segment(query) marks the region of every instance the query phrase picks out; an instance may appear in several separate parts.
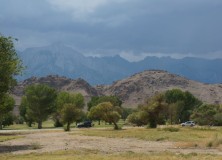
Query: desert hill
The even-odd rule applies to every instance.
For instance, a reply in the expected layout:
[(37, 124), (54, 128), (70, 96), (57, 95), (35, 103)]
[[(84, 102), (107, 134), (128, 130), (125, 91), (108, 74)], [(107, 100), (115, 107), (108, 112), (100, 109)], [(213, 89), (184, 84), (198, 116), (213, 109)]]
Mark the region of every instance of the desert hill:
[(96, 89), (89, 84), (89, 83), (84, 80), (79, 78), (79, 79), (74, 80), (69, 78), (63, 77), (61, 77), (57, 75), (50, 75), (48, 76), (39, 78), (35, 77), (32, 77), (21, 82), (13, 89), (12, 94), (16, 101), (16, 105), (19, 105), (21, 100), (21, 98), (24, 94), (24, 91), (27, 86), (33, 84), (45, 84), (58, 90), (59, 91), (66, 91), (72, 93), (81, 93), (84, 97), (86, 101), (89, 101), (92, 96), (98, 96), (99, 94)]
[(111, 85), (104, 85), (92, 86), (87, 82), (85, 80), (81, 79), (74, 80), (69, 78), (57, 76), (50, 76), (38, 78), (34, 77), (25, 80), (19, 83), (14, 89), (12, 93), (16, 99), (18, 105), (20, 102), (21, 97), (24, 93), (24, 89), (27, 85), (34, 84), (46, 84), (57, 89), (57, 90), (62, 91), (75, 92), (82, 93), (87, 101), (93, 96), (106, 95), (115, 95), (119, 97), (123, 102), (123, 106), (128, 107), (135, 107), (139, 104), (144, 102), (144, 100), (152, 96), (156, 93), (165, 91), (171, 89), (176, 88), (180, 89), (184, 91), (189, 91), (201, 100), (207, 103), (218, 103), (222, 104), (222, 84), (206, 84), (191, 80), (185, 78), (165, 71), (159, 70), (149, 70), (133, 75), (129, 77), (115, 82)]
[(195, 81), (190, 80), (185, 78), (165, 71), (157, 70), (149, 70), (134, 75), (126, 79), (120, 80), (109, 86), (101, 86), (97, 87), (98, 91), (106, 95), (115, 95), (119, 97), (124, 102), (124, 106), (131, 107), (138, 105), (139, 103), (143, 103), (148, 97), (152, 97), (155, 93), (162, 92), (171, 89), (176, 88), (180, 89), (184, 91), (188, 91), (204, 102), (209, 103), (222, 103), (222, 84), (206, 84)]

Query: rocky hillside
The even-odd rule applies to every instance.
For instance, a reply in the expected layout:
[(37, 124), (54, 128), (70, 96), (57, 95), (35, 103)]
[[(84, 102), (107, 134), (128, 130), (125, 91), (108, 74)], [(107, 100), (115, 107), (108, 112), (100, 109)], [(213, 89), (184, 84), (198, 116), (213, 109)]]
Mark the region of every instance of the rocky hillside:
[(75, 92), (82, 93), (87, 101), (93, 96), (104, 95), (115, 95), (119, 97), (123, 102), (123, 106), (128, 107), (135, 107), (139, 104), (144, 102), (144, 100), (152, 96), (156, 93), (165, 91), (170, 89), (177, 88), (181, 89), (184, 91), (189, 91), (193, 94), (198, 98), (207, 103), (222, 103), (222, 84), (205, 84), (195, 81), (189, 80), (183, 77), (163, 71), (159, 70), (149, 70), (134, 75), (125, 79), (114, 82), (112, 85), (102, 85), (94, 87), (82, 79), (75, 80), (63, 77), (55, 76), (50, 76), (39, 78), (34, 77), (27, 79), (16, 86), (13, 92), (14, 97), (17, 99), (17, 104), (19, 104), (20, 98), (24, 93), (24, 89), (27, 85), (40, 83), (42, 84), (46, 84), (57, 89), (57, 90), (62, 91)]
[(126, 79), (120, 80), (109, 86), (97, 86), (97, 90), (102, 93), (106, 95), (115, 95), (121, 98), (124, 103), (123, 105), (127, 107), (134, 107), (139, 104), (144, 102), (144, 100), (150, 97), (159, 92), (163, 92), (170, 89), (176, 88), (180, 89), (184, 91), (189, 91), (193, 94), (198, 98), (207, 103), (222, 103), (222, 84), (205, 84), (187, 79), (183, 77), (163, 71), (159, 70), (151, 70), (149, 71), (145, 71), (134, 75)]
[(19, 105), (21, 100), (21, 97), (24, 93), (25, 88), (29, 85), (34, 84), (45, 84), (50, 86), (58, 90), (59, 91), (66, 91), (72, 93), (81, 93), (85, 98), (87, 102), (92, 96), (98, 96), (99, 94), (97, 91), (97, 90), (84, 80), (83, 79), (79, 79), (75, 80), (71, 79), (65, 77), (55, 76), (50, 75), (50, 76), (38, 78), (36, 77), (32, 77), (21, 82), (16, 86), (12, 92), (12, 94), (15, 98), (16, 100), (16, 104)]

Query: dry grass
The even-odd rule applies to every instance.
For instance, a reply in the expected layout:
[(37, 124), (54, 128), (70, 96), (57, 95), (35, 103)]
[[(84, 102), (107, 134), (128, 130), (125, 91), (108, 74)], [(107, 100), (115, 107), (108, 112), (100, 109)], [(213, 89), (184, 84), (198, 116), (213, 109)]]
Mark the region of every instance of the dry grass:
[(137, 128), (129, 128), (121, 130), (116, 131), (111, 129), (93, 129), (93, 128), (89, 130), (83, 129), (78, 130), (77, 132), (71, 134), (85, 135), (88, 136), (109, 137), (107, 138), (135, 138), (143, 140), (152, 141), (157, 141), (161, 140), (165, 141), (182, 142), (205, 142), (208, 140), (213, 138), (216, 133), (218, 137), (222, 137), (222, 130), (220, 129), (211, 129), (207, 130), (199, 128), (186, 128), (172, 129), (172, 127), (168, 128), (164, 128), (150, 129), (141, 128), (135, 127)]
[(9, 160), (7, 159), (14, 160), (31, 160), (29, 159), (36, 160), (188, 160), (186, 159), (193, 160), (201, 159), (204, 160), (221, 160), (222, 157), (217, 155), (201, 154), (192, 153), (188, 154), (176, 154), (168, 152), (156, 153), (147, 153), (141, 154), (130, 152), (118, 154), (109, 154), (101, 153), (95, 150), (83, 150), (81, 151), (61, 151), (49, 153), (40, 154), (36, 154), (16, 155), (8, 154), (0, 155), (0, 159), (3, 160)]

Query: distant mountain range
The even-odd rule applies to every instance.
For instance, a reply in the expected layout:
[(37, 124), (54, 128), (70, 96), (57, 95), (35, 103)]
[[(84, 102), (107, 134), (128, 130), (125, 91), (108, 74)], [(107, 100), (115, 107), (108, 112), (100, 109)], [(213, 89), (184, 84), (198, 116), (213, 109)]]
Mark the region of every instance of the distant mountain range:
[(36, 48), (29, 48), (22, 52), (18, 52), (18, 54), (22, 59), (24, 64), (27, 68), (24, 72), (23, 76), (17, 78), (21, 80), (34, 76), (39, 77), (50, 75), (57, 75), (64, 76), (75, 79), (78, 78), (83, 78), (92, 85), (103, 84), (110, 84), (117, 80), (122, 79), (138, 72), (150, 69), (156, 69), (165, 70), (170, 72), (176, 74), (189, 78), (189, 79), (199, 81), (205, 83), (222, 83), (222, 59), (209, 60), (205, 59), (197, 58), (191, 58), (175, 59), (168, 57), (159, 58), (155, 57), (148, 57), (141, 61), (137, 62), (130, 62), (126, 60), (119, 56), (109, 57), (86, 57), (81, 53), (65, 45), (57, 43), (49, 46)]

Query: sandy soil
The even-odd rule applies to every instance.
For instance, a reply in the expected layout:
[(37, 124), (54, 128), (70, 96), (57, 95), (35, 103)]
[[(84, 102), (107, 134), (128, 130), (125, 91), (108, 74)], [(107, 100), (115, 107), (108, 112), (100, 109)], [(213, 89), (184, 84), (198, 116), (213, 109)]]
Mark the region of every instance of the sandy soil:
[(105, 153), (109, 153), (132, 152), (139, 153), (156, 152), (160, 152), (167, 151), (179, 153), (184, 153), (186, 154), (195, 152), (196, 153), (206, 153), (217, 154), (222, 155), (222, 152), (216, 149), (198, 148), (180, 148), (176, 147), (176, 143), (170, 142), (165, 142), (147, 141), (129, 138), (111, 138), (97, 137), (77, 135), (72, 135), (72, 132), (77, 132), (74, 130), (68, 133), (61, 131), (48, 131), (25, 133), (24, 138), (16, 139), (0, 143), (0, 154), (4, 153), (23, 154), (35, 152), (39, 153), (46, 152), (51, 152), (61, 150), (93, 150)]

